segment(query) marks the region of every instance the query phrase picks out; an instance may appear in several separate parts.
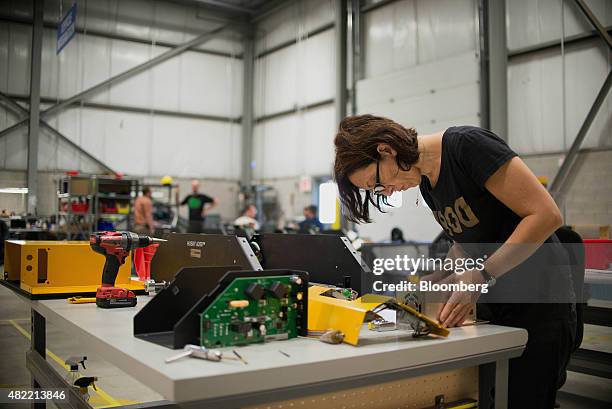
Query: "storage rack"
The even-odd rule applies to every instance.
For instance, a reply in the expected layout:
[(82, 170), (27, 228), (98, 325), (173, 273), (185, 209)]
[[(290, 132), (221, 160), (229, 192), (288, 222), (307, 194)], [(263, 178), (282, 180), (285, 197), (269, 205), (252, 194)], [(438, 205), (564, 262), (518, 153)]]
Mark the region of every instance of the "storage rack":
[[(130, 230), (132, 222), (131, 217), (132, 209), (140, 184), (139, 180), (96, 175), (66, 175), (58, 180), (58, 193), (57, 222), (58, 236), (64, 233), (66, 239), (87, 239), (92, 232), (97, 231), (100, 221), (110, 221), (114, 223), (113, 228), (121, 227)], [(65, 221), (65, 231), (62, 231), (61, 221)]]

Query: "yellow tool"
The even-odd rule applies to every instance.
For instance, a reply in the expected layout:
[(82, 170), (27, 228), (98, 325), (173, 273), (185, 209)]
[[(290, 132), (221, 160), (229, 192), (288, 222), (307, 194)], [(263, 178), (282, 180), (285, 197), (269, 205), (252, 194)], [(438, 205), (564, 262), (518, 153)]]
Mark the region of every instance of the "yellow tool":
[(67, 299), (68, 302), (72, 304), (96, 303), (96, 298), (94, 297), (83, 297), (78, 296), (74, 297), (71, 297)]
[[(72, 295), (89, 293), (94, 294), (101, 283), (100, 273), (106, 261), (90, 249), (89, 241), (37, 241), (7, 240), (5, 244), (5, 260), (4, 279), (12, 282), (34, 298), (38, 296), (63, 295), (67, 296)], [(116, 280), (117, 286), (135, 291), (144, 291), (144, 284), (131, 279), (131, 261), (121, 266)]]
[(309, 288), (308, 301), (308, 332), (324, 332), (330, 330), (337, 330), (344, 334), (344, 342), (354, 345), (358, 344), (359, 335), (364, 321), (379, 318), (377, 312), (386, 309), (401, 310), (409, 314), (413, 320), (411, 324), (415, 332), (415, 336), (424, 335), (431, 333), (445, 337), (449, 334), (448, 330), (435, 321), (407, 305), (399, 303), (394, 298), (375, 295), (368, 295), (352, 300), (348, 300), (330, 297), (322, 294), (327, 293), (331, 290), (327, 287), (313, 285)]

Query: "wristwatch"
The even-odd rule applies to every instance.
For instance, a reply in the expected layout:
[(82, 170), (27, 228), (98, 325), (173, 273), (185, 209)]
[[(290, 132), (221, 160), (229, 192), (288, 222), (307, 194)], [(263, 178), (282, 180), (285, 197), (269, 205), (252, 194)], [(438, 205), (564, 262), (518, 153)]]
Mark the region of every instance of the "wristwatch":
[(496, 283), (496, 278), (489, 273), (484, 267), (483, 269), (479, 270), (485, 281), (485, 282), (489, 288), (494, 286)]

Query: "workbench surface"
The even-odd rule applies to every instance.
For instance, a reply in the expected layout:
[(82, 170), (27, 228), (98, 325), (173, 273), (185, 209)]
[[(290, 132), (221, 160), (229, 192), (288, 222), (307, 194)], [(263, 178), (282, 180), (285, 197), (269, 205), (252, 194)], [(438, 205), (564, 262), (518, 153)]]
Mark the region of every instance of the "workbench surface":
[[(140, 295), (136, 308), (100, 309), (94, 304), (70, 304), (65, 300), (31, 301), (31, 307), (53, 324), (66, 331), (66, 336), (77, 337), (100, 357), (152, 388), (169, 400), (179, 402), (222, 399), (226, 397), (293, 388), (316, 384), (325, 384), (343, 379), (362, 379), (377, 374), (417, 372), (429, 368), (439, 368), (445, 363), (457, 361), (478, 364), (479, 357), (494, 362), (520, 355), (527, 340), (527, 331), (520, 329), (490, 325), (471, 326), (452, 329), (448, 338), (412, 338), (409, 331), (373, 332), (363, 328), (359, 346), (325, 344), (317, 340), (301, 338), (235, 348), (249, 364), (234, 361), (212, 362), (189, 358), (166, 364), (165, 359), (180, 352), (135, 338), (133, 334), (133, 317), (151, 298)], [(233, 356), (230, 348), (224, 348), (223, 353)]]

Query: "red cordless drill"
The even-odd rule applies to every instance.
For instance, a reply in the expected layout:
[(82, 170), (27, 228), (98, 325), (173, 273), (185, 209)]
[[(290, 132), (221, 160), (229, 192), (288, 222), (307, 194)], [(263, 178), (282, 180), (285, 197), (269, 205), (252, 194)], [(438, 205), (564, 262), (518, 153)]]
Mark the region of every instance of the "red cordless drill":
[(146, 247), (155, 242), (163, 242), (167, 240), (138, 235), (135, 233), (123, 231), (111, 232), (95, 232), (90, 237), (90, 246), (96, 252), (105, 256), (105, 262), (102, 275), (102, 285), (96, 290), (96, 303), (98, 307), (105, 308), (115, 308), (135, 306), (137, 301), (135, 294), (131, 291), (127, 289), (114, 287), (120, 266), (125, 263), (125, 259), (133, 249)]

